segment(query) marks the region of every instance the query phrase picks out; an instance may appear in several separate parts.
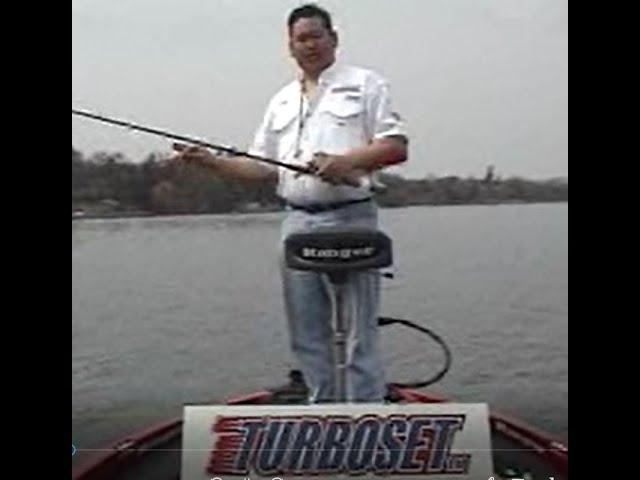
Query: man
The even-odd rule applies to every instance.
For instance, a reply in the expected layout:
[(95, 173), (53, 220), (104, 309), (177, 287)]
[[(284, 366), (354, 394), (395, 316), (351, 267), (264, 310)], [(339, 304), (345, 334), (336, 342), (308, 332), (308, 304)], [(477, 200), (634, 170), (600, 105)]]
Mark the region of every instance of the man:
[[(270, 101), (263, 121), (256, 134), (251, 153), (309, 167), (314, 174), (302, 174), (283, 168), (276, 169), (247, 159), (218, 157), (203, 148), (175, 145), (179, 159), (201, 165), (224, 177), (245, 180), (277, 179), (279, 196), (286, 201), (288, 213), (282, 228), (282, 240), (292, 233), (332, 226), (347, 226), (377, 228), (377, 210), (371, 188), (374, 172), (387, 166), (405, 161), (407, 156), (407, 139), (400, 116), (391, 110), (388, 83), (372, 71), (336, 64), (337, 33), (333, 29), (330, 14), (315, 5), (304, 5), (292, 11), (288, 18), (289, 50), (301, 70), (300, 78), (281, 89)], [(331, 311), (331, 293), (325, 276), (313, 272), (293, 271), (282, 265), (284, 293), (292, 346), (309, 386), (311, 402), (332, 401), (334, 393)], [(379, 276), (370, 272), (352, 274), (348, 284), (351, 305), (354, 316), (349, 346), (347, 395), (350, 401), (371, 402), (382, 401), (386, 392), (377, 336), (377, 320), (379, 292)]]

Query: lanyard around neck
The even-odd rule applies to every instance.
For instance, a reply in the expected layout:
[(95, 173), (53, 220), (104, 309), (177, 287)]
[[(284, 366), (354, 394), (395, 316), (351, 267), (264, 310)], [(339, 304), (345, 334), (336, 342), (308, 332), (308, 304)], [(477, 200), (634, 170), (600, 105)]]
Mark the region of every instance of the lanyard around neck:
[(305, 115), (304, 108), (305, 94), (307, 93), (306, 84), (302, 78), (300, 82), (299, 109), (298, 116), (298, 123), (295, 146), (295, 158), (299, 158), (302, 152), (301, 149), (302, 134), (304, 129), (307, 118), (311, 116), (312, 111), (318, 103), (319, 98), (317, 89), (321, 87), (316, 85), (315, 96), (313, 101), (307, 97), (307, 110)]
[(305, 120), (303, 112), (304, 108), (304, 96), (306, 89), (304, 80), (301, 80), (300, 83), (299, 108), (298, 117), (298, 125), (296, 137), (295, 150), (295, 158), (299, 158), (301, 154), (301, 142), (302, 132), (304, 128)]

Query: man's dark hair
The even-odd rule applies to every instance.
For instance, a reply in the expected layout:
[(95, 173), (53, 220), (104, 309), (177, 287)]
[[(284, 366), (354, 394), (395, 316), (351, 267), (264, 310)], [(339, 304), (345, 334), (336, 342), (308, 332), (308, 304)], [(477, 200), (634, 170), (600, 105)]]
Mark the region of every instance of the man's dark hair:
[(296, 21), (302, 18), (313, 18), (317, 17), (321, 19), (324, 25), (329, 32), (333, 32), (332, 22), (330, 14), (325, 10), (315, 4), (305, 4), (293, 10), (290, 14), (287, 23), (290, 31)]

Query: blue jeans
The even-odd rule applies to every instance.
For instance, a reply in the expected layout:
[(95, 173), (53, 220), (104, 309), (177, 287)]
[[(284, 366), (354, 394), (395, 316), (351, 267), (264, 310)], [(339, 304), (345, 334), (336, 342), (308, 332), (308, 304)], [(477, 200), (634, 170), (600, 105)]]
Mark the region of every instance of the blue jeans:
[[(286, 267), (282, 253), (282, 274), (285, 305), (288, 321), (291, 346), (309, 387), (311, 403), (334, 400), (335, 374), (334, 370), (333, 331), (336, 319), (332, 317), (333, 291), (326, 274), (307, 271), (293, 270)], [(346, 286), (348, 307), (351, 314), (351, 328), (347, 345), (347, 399), (351, 402), (382, 402), (386, 391), (379, 346), (377, 322), (380, 286), (380, 277), (376, 269), (362, 272), (350, 272)], [(312, 231), (319, 228), (341, 226), (377, 229), (377, 208), (374, 201), (347, 206), (333, 211), (311, 214), (298, 210), (290, 210), (282, 225), (282, 242), (289, 234)]]

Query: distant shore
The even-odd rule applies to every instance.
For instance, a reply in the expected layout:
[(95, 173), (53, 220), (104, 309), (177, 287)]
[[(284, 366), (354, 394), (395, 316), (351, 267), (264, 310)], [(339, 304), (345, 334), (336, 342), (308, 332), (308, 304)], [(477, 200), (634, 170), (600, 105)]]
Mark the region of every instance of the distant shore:
[[(72, 219), (97, 219), (185, 215), (276, 212), (283, 209), (282, 200), (278, 198), (275, 181), (261, 184), (246, 184), (227, 181), (193, 166), (180, 166), (152, 155), (142, 163), (131, 163), (120, 154), (97, 154), (87, 159), (72, 147)], [(551, 178), (543, 180), (534, 180), (515, 177), (501, 178), (490, 164), (482, 178), (450, 176), (438, 177), (432, 175), (422, 179), (408, 179), (401, 176), (380, 172), (379, 181), (386, 187), (376, 194), (376, 201), (382, 208), (421, 205), (436, 206), (459, 205), (496, 205), (500, 204), (568, 202), (568, 178)]]

